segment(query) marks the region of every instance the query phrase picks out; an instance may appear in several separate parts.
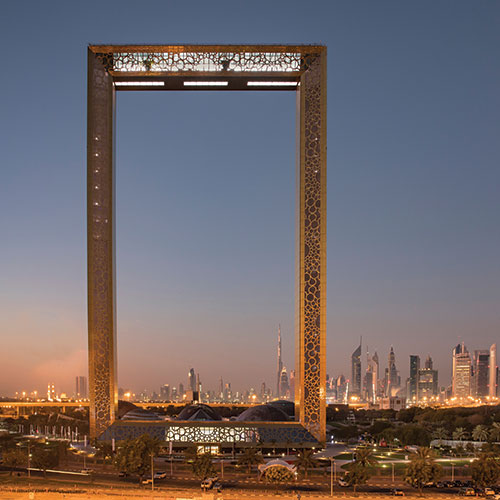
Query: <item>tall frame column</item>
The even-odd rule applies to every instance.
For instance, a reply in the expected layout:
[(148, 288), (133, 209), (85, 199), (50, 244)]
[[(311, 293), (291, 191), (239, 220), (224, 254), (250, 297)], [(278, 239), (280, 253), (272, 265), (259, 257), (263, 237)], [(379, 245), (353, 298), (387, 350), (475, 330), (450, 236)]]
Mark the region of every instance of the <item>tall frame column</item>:
[(297, 94), (297, 172), (296, 229), (297, 233), (296, 264), (296, 391), (295, 397), (296, 417), (320, 442), (325, 442), (326, 434), (326, 273), (326, 72), (326, 48), (320, 54), (307, 59), (306, 70), (302, 73)]
[(87, 177), (87, 236), (88, 280), (88, 326), (89, 360), (90, 437), (95, 438), (114, 422), (118, 402), (116, 368), (116, 312), (115, 271), (115, 219), (114, 147), (115, 93), (113, 82), (104, 65), (90, 49), (88, 55)]

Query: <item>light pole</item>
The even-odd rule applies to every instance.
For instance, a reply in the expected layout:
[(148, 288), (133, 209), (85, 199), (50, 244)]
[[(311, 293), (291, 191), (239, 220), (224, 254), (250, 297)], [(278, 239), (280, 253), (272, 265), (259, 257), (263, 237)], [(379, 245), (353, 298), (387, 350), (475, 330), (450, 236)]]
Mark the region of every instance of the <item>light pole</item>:
[(153, 492), (154, 490), (154, 454), (155, 453), (151, 452), (151, 486)]
[(30, 478), (30, 461), (31, 455), (30, 446), (30, 442), (28, 441), (28, 473), (28, 478)]
[(451, 464), (451, 469), (452, 473), (451, 476), (451, 480), (454, 481), (454, 463)]
[(394, 462), (391, 462), (392, 470), (392, 483), (394, 486), (395, 478), (395, 473)]
[[(335, 459), (331, 457), (330, 459), (331, 465), (331, 471), (330, 477), (331, 481), (330, 496), (333, 496), (334, 482), (334, 468), (336, 469), (335, 464)], [(336, 470), (335, 471), (335, 477), (336, 475)]]

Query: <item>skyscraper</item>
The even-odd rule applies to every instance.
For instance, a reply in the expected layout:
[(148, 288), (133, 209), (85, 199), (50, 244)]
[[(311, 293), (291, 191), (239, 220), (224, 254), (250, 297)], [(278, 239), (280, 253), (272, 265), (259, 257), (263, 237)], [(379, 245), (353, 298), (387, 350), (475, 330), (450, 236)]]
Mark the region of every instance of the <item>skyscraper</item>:
[(351, 371), (352, 375), (351, 380), (350, 395), (361, 397), (361, 357), (362, 343), (360, 338), (360, 344), (353, 353), (351, 357)]
[(189, 370), (188, 377), (188, 385), (191, 391), (196, 392), (197, 390), (196, 376), (195, 373), (194, 368), (192, 368)]
[(376, 401), (378, 389), (379, 369), (378, 356), (376, 352), (375, 352), (371, 359), (367, 352), (367, 366), (366, 371), (365, 382), (366, 400), (374, 404)]
[(426, 359), (423, 369), (419, 369), (418, 374), (417, 401), (421, 402), (426, 402), (438, 396), (438, 371), (433, 369), (433, 363), (430, 354)]
[(83, 376), (77, 376), (76, 378), (75, 393), (77, 399), (85, 399), (88, 397), (87, 386), (87, 377)]
[(395, 355), (394, 351), (393, 346), (391, 346), (388, 359), (388, 366), (386, 370), (384, 383), (385, 395), (387, 397), (395, 396), (401, 385), (400, 381), (400, 377), (396, 367), (395, 359)]
[(471, 392), (471, 374), (472, 364), (470, 355), (463, 342), (457, 345), (453, 350), (452, 365), (453, 370), (452, 379), (452, 396), (458, 398), (466, 398), (470, 396)]
[(489, 361), (489, 379), (488, 390), (489, 388), (488, 394), (491, 399), (497, 397), (497, 386), (498, 382), (497, 377), (497, 361), (496, 348), (496, 344), (492, 344), (490, 348)]
[(410, 366), (409, 387), (408, 385), (409, 392), (406, 398), (411, 402), (416, 403), (418, 399), (418, 378), (420, 367), (420, 357), (417, 355), (410, 355)]
[(287, 371), (286, 367), (283, 367), (281, 374), (280, 381), (280, 398), (288, 399), (290, 396), (290, 390)]
[(473, 388), (472, 392), (475, 397), (483, 398), (489, 395), (490, 369), (490, 350), (475, 350), (474, 352), (472, 369), (473, 375)]
[(281, 375), (283, 367), (281, 352), (281, 331), (280, 326), (279, 324), (278, 333), (277, 358), (277, 380), (276, 393), (276, 397), (279, 398), (281, 397)]
[(160, 387), (160, 395), (161, 399), (165, 401), (169, 401), (171, 398), (171, 392), (169, 384), (164, 384), (164, 385)]

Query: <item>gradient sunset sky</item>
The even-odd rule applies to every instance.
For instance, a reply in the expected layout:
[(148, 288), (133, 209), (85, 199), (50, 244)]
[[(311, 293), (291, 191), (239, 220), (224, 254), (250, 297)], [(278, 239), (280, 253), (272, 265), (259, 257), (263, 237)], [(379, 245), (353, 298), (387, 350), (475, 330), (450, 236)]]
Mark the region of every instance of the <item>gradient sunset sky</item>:
[[(500, 341), (500, 2), (491, 0), (241, 1), (28, 1), (2, 2), (0, 21), (1, 56), (0, 101), (1, 180), (0, 185), (0, 395), (34, 389), (43, 390), (50, 380), (61, 390), (74, 391), (74, 375), (86, 374), (86, 53), (88, 44), (212, 44), (319, 43), (328, 47), (328, 374), (350, 376), (350, 356), (361, 336), (371, 352), (377, 350), (384, 370), (390, 345), (394, 345), (398, 367), (406, 378), (410, 354), (431, 354), (440, 373), (440, 386), (450, 383), (451, 347), (463, 340), (471, 351)], [(206, 388), (215, 388), (220, 376), (238, 389), (275, 384), (277, 328), (281, 322), (285, 366), (294, 367), (294, 263), (295, 93), (120, 92), (117, 99), (117, 263), (119, 386), (137, 391), (186, 381), (188, 370), (194, 366)]]

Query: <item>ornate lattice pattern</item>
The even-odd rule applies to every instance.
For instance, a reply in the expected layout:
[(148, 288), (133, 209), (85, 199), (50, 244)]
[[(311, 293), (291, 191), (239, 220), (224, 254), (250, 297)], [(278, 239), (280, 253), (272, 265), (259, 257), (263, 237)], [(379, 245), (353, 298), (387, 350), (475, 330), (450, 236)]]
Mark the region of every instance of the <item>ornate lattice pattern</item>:
[(97, 435), (104, 431), (114, 420), (116, 402), (115, 373), (115, 315), (114, 298), (113, 183), (113, 93), (112, 80), (102, 64), (96, 58), (91, 58), (89, 66), (88, 124), (89, 128), (87, 153), (88, 157), (87, 171), (88, 221), (88, 290), (89, 364), (90, 418), (92, 435)]
[(298, 445), (317, 445), (318, 441), (305, 429), (299, 424), (288, 424), (284, 425), (276, 424), (233, 424), (227, 423), (208, 425), (203, 422), (166, 422), (146, 424), (142, 422), (123, 422), (117, 421), (105, 431), (101, 438), (103, 440), (135, 438), (145, 433), (164, 441), (181, 444), (185, 443), (204, 444), (259, 444), (272, 446), (285, 445), (289, 446)]
[(214, 72), (228, 71), (249, 72), (291, 72), (300, 70), (301, 62), (301, 54), (291, 53), (250, 53), (208, 52), (204, 53), (196, 52), (168, 53), (170, 52), (152, 53), (126, 53), (113, 53), (112, 62), (112, 71), (119, 72)]
[(301, 295), (299, 302), (300, 331), (298, 337), (300, 344), (302, 372), (300, 376), (301, 386), (300, 416), (307, 428), (317, 437), (325, 435), (325, 371), (324, 367), (326, 330), (324, 310), (326, 294), (325, 249), (326, 213), (325, 196), (326, 172), (324, 138), (326, 114), (323, 107), (325, 89), (322, 85), (322, 61), (320, 55), (311, 64), (302, 77), (301, 88), (303, 104), (301, 106), (301, 140), (300, 177), (301, 181), (300, 224), (299, 288)]

